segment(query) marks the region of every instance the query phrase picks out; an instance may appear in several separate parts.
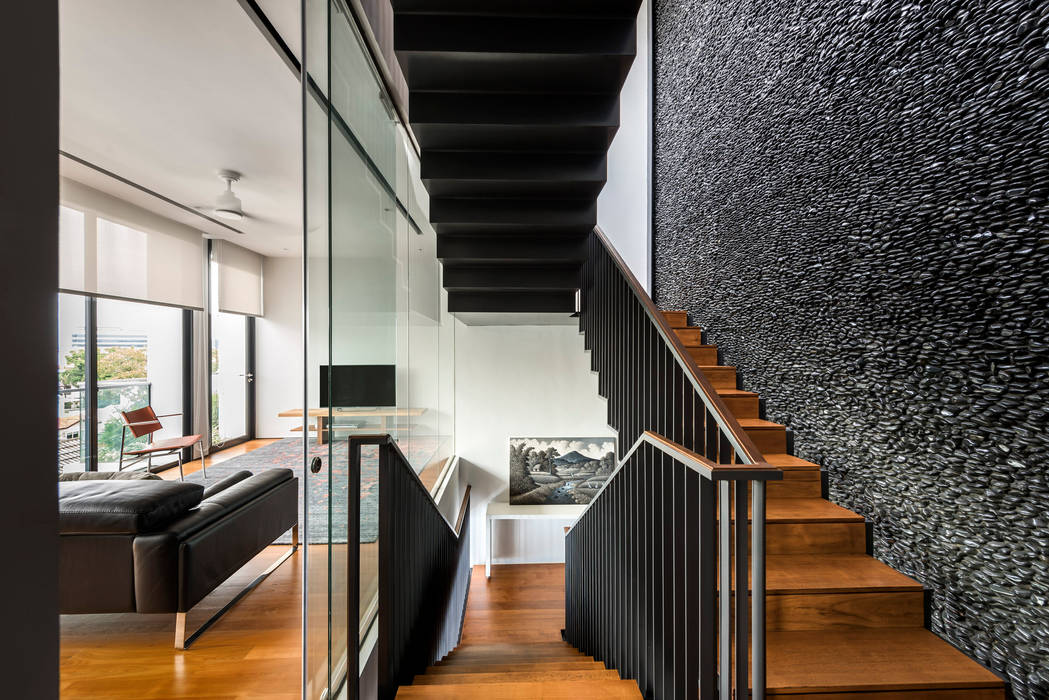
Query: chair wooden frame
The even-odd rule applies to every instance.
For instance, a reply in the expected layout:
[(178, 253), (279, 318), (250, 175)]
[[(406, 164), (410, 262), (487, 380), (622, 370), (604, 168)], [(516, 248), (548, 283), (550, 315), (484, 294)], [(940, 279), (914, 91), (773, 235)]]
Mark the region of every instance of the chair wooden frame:
[[(151, 468), (153, 456), (169, 456), (173, 454), (177, 457), (180, 480), (184, 481), (182, 450), (196, 445), (200, 448), (202, 472), (207, 480), (205, 452), (203, 436), (198, 434), (185, 436), (180, 439), (170, 440), (171, 444), (154, 448), (153, 434), (163, 428), (160, 418), (184, 415), (181, 412), (157, 415), (150, 405), (139, 409), (121, 412), (121, 417), (123, 421), (118, 471), (124, 471), (126, 457), (134, 458), (128, 465), (129, 467), (144, 460), (148, 463), (147, 469)], [(125, 450), (128, 430), (132, 433), (133, 438), (149, 435), (149, 447), (142, 449)], [(138, 420), (144, 416), (145, 420)]]

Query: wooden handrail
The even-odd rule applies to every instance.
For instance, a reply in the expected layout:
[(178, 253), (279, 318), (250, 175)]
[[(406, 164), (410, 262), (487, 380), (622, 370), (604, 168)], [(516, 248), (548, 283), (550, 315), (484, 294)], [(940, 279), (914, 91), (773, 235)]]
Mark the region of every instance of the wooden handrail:
[(468, 511), (471, 491), (471, 485), (468, 484), (465, 491), (460, 507), (459, 513), (456, 520), (455, 531), (457, 537), (461, 536), (463, 524)]
[(717, 464), (703, 456), (653, 431), (645, 431), (640, 435), (604, 482), (601, 487), (574, 522), (569, 531), (584, 518), (590, 509), (604, 493), (605, 489), (632, 458), (635, 452), (643, 445), (648, 444), (666, 454), (676, 461), (693, 470), (703, 478), (716, 482), (774, 481), (783, 479), (783, 472), (779, 467), (765, 463), (737, 464)]
[(651, 297), (644, 289), (599, 226), (594, 226), (594, 233), (618, 269), (632, 292), (641, 305), (695, 389), (714, 418), (736, 450), (751, 464), (764, 462), (762, 454), (717, 393), (713, 386), (698, 366)]

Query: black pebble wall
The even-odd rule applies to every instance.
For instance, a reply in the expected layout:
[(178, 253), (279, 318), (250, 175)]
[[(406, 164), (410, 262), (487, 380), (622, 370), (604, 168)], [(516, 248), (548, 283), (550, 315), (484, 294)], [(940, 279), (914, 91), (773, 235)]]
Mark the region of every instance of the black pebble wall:
[(655, 151), (654, 294), (660, 307), (685, 309), (741, 376), (742, 388), (762, 393), (769, 418), (792, 428), (796, 454), (825, 465), (831, 499), (862, 514), (874, 525), (874, 555), (932, 589), (931, 629), (1007, 677), (1017, 698), (1049, 698), (1049, 180), (1049, 3), (1008, 0), (909, 1), (655, 0)]

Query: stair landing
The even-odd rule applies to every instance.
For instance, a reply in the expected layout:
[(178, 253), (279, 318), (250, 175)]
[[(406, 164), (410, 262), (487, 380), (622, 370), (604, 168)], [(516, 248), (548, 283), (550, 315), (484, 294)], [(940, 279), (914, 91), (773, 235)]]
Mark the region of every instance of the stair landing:
[(635, 681), (621, 679), (617, 671), (609, 669), (560, 639), (564, 624), (564, 566), (559, 564), (493, 566), (492, 579), (487, 579), (481, 566), (473, 569), (461, 644), (441, 661), (414, 679), (412, 685), (399, 687), (397, 698), (441, 698), (499, 700), (537, 699), (570, 700), (593, 698), (643, 698)]

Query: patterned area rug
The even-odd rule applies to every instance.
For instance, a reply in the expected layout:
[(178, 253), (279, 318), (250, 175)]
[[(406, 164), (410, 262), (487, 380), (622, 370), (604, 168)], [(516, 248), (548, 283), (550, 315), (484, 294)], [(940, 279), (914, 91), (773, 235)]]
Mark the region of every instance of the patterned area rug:
[[(331, 446), (310, 441), (310, 461), (315, 456), (320, 457), (323, 465), (321, 471), (311, 482), (309, 506), (309, 532), (304, 535), (307, 543), (322, 543), (328, 541), (329, 523), (332, 543), (344, 543), (348, 542), (349, 487), (349, 471), (348, 448), (346, 441), (340, 441)], [(280, 440), (247, 453), (207, 467), (208, 479), (199, 470), (186, 476), (186, 481), (210, 485), (240, 470), (246, 470), (256, 473), (273, 468), (291, 468), (299, 480), (299, 512), (302, 512), (304, 486), (301, 437)], [(366, 446), (362, 449), (361, 470), (361, 522), (360, 543), (374, 542), (378, 535), (378, 449)], [(331, 499), (328, 498), (328, 489), (319, 486), (321, 475), (327, 475), (331, 482)], [(282, 544), (290, 543), (290, 532), (274, 542)], [(329, 446), (334, 463), (334, 468), (329, 463)]]

